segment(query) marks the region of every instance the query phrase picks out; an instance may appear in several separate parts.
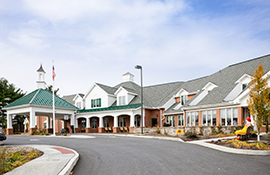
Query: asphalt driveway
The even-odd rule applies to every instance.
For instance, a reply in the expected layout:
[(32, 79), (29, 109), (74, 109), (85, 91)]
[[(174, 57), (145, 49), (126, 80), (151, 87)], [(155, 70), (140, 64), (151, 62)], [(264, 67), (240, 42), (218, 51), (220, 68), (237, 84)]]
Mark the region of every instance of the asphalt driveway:
[(68, 147), (77, 151), (80, 155), (80, 159), (74, 169), (73, 174), (77, 175), (94, 174), (98, 174), (102, 175), (107, 174), (123, 175), (130, 174), (141, 174), (145, 175), (162, 174), (225, 174), (269, 174), (270, 170), (270, 156), (253, 156), (225, 153), (200, 146), (181, 142), (151, 139), (132, 138), (112, 136), (94, 135), (96, 138), (70, 138), (35, 136), (8, 136), (8, 139), (1, 145), (15, 145), (38, 144), (44, 144)]

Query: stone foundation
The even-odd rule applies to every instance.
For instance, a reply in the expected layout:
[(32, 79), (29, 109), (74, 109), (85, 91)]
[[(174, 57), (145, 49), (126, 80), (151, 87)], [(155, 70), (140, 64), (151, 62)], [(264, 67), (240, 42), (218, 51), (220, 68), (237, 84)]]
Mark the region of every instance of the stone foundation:
[[(195, 126), (197, 127), (191, 126), (188, 127), (164, 127), (158, 128), (154, 127), (150, 128), (143, 128), (143, 132), (146, 133), (155, 133), (159, 132), (161, 134), (175, 136), (177, 135), (177, 131), (178, 129), (182, 129), (183, 131), (183, 133), (178, 135), (183, 135), (187, 132), (196, 132), (197, 134), (201, 134), (205, 136), (211, 135), (214, 130), (219, 133), (219, 129), (217, 126), (213, 127), (207, 126)], [(226, 134), (233, 133), (236, 131), (234, 130), (238, 130), (243, 128), (243, 126), (223, 126), (220, 128), (222, 131), (222, 132)], [(133, 133), (141, 133), (141, 128), (134, 128), (133, 131)]]

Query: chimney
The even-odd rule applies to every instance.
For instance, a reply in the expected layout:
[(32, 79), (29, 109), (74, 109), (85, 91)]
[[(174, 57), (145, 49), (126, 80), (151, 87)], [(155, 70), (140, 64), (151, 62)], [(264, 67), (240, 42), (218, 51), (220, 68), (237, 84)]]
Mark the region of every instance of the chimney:
[(128, 82), (129, 81), (133, 82), (134, 80), (134, 75), (128, 72), (122, 75), (123, 82)]

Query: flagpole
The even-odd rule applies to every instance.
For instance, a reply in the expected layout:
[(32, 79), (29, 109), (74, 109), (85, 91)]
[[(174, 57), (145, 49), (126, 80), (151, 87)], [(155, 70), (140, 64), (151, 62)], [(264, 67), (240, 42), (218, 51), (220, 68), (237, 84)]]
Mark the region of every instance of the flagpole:
[[(54, 75), (53, 76), (53, 85), (52, 89), (53, 95), (53, 136), (57, 135), (55, 133), (55, 102), (54, 87)], [(52, 63), (53, 63), (53, 68), (54, 69), (54, 59)], [(54, 71), (55, 70), (53, 70), (53, 75), (54, 73)]]

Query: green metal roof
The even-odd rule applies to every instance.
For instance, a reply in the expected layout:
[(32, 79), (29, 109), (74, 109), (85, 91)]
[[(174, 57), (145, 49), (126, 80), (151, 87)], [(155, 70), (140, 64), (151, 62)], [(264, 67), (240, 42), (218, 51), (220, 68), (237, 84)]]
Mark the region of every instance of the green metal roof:
[[(17, 106), (25, 105), (29, 104), (33, 105), (48, 106), (52, 107), (53, 100), (52, 97), (52, 93), (47, 90), (43, 89), (38, 89), (26, 95), (10, 104), (4, 107), (4, 109)], [(55, 107), (73, 109), (78, 109), (78, 108), (61, 98), (57, 96), (55, 96)]]
[(88, 109), (77, 110), (77, 113), (82, 113), (91, 112), (104, 111), (119, 110), (128, 109), (132, 109), (137, 108), (141, 106), (141, 104), (132, 104), (130, 105), (115, 106), (111, 106), (106, 108), (102, 108)]

